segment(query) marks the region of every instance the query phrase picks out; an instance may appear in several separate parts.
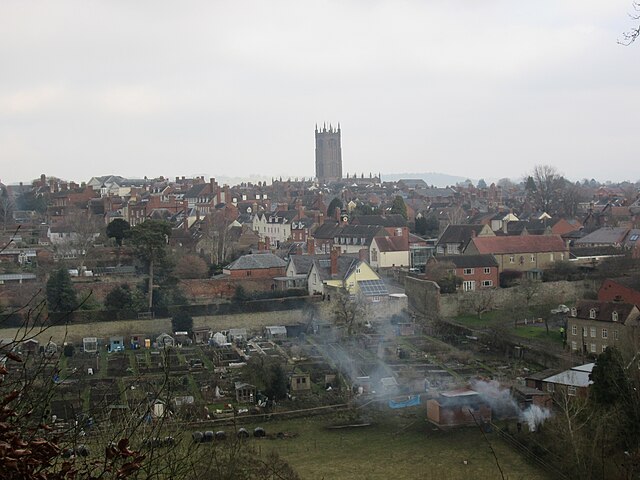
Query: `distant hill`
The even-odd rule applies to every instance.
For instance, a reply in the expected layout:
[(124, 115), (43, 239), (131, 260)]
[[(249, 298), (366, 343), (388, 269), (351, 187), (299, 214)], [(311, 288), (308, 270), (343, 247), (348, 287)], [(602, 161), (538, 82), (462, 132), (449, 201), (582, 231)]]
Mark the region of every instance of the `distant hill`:
[[(382, 181), (397, 181), (401, 179), (421, 179), (431, 186), (441, 187), (452, 186), (458, 183), (464, 182), (468, 178), (433, 172), (428, 172), (426, 173), (416, 173), (382, 174)], [(471, 179), (474, 184), (476, 184), (477, 180)]]

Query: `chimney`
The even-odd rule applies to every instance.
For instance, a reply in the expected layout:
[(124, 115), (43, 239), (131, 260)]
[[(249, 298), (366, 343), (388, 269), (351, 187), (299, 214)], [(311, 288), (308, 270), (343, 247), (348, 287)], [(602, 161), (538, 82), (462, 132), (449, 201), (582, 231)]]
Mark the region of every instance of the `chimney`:
[(368, 263), (369, 261), (369, 254), (368, 249), (364, 248), (359, 250), (359, 259), (360, 261)]
[(341, 217), (341, 209), (338, 207), (336, 207), (334, 212), (334, 216), (335, 220), (339, 222)]
[(330, 273), (332, 276), (337, 275), (338, 271), (338, 258), (340, 254), (340, 247), (335, 247), (331, 250), (330, 257)]
[(508, 233), (508, 225), (509, 221), (507, 220), (503, 220), (502, 229), (503, 229), (503, 233), (506, 234)]
[(303, 254), (303, 250), (301, 245), (299, 243), (296, 248), (296, 255), (301, 255)]
[(315, 241), (313, 237), (309, 236), (307, 239), (307, 254), (314, 255), (315, 253)]

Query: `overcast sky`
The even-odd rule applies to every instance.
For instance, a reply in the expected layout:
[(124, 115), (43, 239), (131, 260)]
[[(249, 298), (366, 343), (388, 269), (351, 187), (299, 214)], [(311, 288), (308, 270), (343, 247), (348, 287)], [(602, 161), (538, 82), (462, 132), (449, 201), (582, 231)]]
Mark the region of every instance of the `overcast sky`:
[(116, 174), (131, 177), (193, 175), (220, 176), (312, 176), (314, 172), (314, 127), (317, 122), (341, 122), (344, 173), (440, 172), (472, 178), (520, 178), (537, 164), (553, 164), (570, 179), (639, 180), (640, 44), (625, 47), (616, 43), (633, 25), (631, 0), (326, 0), (140, 1), (126, 0), (37, 2), (25, 0), (0, 1), (0, 180), (5, 183), (36, 178), (42, 173), (81, 182), (95, 175)]

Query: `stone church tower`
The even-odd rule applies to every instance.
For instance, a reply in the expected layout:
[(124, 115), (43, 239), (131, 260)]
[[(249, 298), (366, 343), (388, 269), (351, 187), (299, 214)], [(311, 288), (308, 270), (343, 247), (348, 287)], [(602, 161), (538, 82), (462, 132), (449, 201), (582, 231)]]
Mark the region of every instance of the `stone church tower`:
[(337, 181), (342, 179), (341, 131), (339, 123), (336, 129), (330, 125), (327, 129), (326, 124), (319, 130), (317, 124), (315, 130), (315, 167), (316, 177), (320, 183), (328, 183)]

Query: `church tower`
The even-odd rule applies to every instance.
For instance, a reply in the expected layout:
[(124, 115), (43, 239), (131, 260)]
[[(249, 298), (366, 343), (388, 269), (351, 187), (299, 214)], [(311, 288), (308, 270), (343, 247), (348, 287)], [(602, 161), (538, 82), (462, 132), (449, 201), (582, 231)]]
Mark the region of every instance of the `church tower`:
[(315, 167), (316, 177), (320, 183), (328, 183), (338, 181), (342, 179), (341, 131), (340, 124), (335, 128), (330, 125), (327, 129), (326, 123), (319, 131), (317, 124), (315, 130)]

